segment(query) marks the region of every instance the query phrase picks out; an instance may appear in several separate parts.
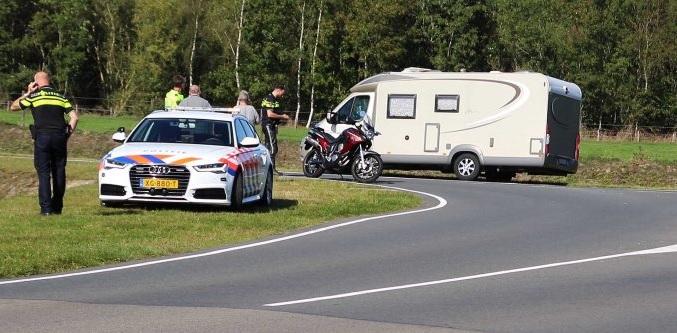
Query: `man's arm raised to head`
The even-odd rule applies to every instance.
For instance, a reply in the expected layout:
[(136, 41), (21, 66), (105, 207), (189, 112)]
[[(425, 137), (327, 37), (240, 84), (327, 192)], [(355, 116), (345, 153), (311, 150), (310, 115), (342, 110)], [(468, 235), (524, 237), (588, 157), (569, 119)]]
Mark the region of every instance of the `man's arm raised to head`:
[(18, 111), (28, 107), (30, 107), (30, 102), (26, 101), (25, 98), (29, 96), (29, 93), (26, 93), (15, 100), (11, 103), (10, 107), (10, 111)]
[(13, 101), (10, 106), (10, 111), (17, 111), (21, 110), (20, 102), (23, 97), (23, 96)]
[(26, 90), (27, 92), (18, 98), (14, 101), (12, 103), (10, 106), (10, 110), (13, 111), (18, 111), (31, 106), (31, 102), (25, 101), (26, 96), (27, 97), (38, 88), (38, 84), (34, 82), (30, 82), (32, 83), (29, 83)]

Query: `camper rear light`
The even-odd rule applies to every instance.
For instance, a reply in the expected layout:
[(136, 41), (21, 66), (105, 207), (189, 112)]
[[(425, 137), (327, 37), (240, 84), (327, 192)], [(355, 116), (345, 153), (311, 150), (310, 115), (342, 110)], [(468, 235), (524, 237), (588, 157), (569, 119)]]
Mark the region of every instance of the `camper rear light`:
[(580, 152), (580, 146), (581, 138), (580, 133), (578, 133), (576, 139), (576, 147), (575, 156), (575, 160), (579, 160)]
[(544, 156), (548, 156), (550, 139), (549, 126), (546, 126), (545, 146), (544, 151)]

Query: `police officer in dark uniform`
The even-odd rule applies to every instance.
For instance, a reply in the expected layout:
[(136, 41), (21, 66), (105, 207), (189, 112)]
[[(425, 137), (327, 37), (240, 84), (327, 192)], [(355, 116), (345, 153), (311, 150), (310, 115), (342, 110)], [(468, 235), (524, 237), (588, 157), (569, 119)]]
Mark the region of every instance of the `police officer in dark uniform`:
[(278, 150), (277, 135), (280, 122), (289, 120), (291, 118), (283, 112), (280, 107), (279, 99), (283, 97), (285, 93), (285, 87), (281, 85), (275, 87), (271, 94), (264, 98), (261, 105), (262, 109), (261, 122), (265, 140), (265, 145), (268, 149), (270, 153), (275, 173), (279, 175), (281, 174), (276, 167), (275, 160)]
[[(60, 93), (50, 86), (49, 75), (44, 72), (37, 72), (34, 77), (34, 81), (29, 84), (26, 93), (12, 103), (11, 110), (15, 111), (30, 109), (35, 123), (31, 128), (31, 133), (34, 140), (34, 164), (39, 178), (39, 203), (42, 215), (61, 214), (63, 206), (63, 198), (66, 187), (66, 177), (65, 170), (67, 158), (67, 140), (76, 127), (78, 120), (77, 112), (72, 107), (71, 103)], [(69, 123), (65, 123), (64, 114), (69, 115)]]

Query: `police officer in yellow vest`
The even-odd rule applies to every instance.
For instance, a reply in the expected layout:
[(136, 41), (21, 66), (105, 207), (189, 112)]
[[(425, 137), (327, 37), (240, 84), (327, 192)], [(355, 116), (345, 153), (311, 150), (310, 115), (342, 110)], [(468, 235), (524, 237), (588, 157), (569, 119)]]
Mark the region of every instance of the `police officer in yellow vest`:
[[(42, 71), (35, 74), (34, 79), (27, 87), (27, 92), (12, 103), (10, 109), (14, 111), (30, 109), (35, 123), (31, 127), (31, 132), (34, 142), (34, 165), (38, 174), (39, 186), (39, 203), (42, 215), (61, 214), (66, 186), (67, 140), (76, 128), (78, 121), (78, 116), (71, 104), (63, 95), (50, 86), (49, 75)], [(69, 115), (69, 123), (65, 123), (64, 114)]]
[(266, 148), (269, 150), (273, 166), (273, 171), (278, 175), (282, 174), (276, 169), (276, 157), (278, 150), (277, 133), (278, 135), (278, 127), (281, 122), (287, 121), (291, 118), (282, 111), (279, 101), (285, 94), (286, 90), (283, 85), (274, 86), (274, 90), (268, 96), (264, 98), (261, 104), (262, 111), (261, 120), (262, 128), (264, 135)]
[(172, 79), (173, 86), (171, 90), (166, 94), (165, 99), (165, 108), (174, 108), (178, 106), (181, 101), (183, 101), (184, 97), (181, 93), (185, 85), (185, 78), (180, 75), (174, 75)]

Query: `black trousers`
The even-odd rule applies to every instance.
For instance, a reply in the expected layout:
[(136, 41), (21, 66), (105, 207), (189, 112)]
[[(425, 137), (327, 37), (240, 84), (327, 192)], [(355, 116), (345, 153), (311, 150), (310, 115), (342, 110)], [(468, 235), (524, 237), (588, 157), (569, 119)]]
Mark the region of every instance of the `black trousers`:
[(277, 139), (278, 129), (278, 125), (269, 123), (263, 126), (263, 130), (265, 139), (265, 147), (269, 150), (274, 168), (276, 167), (275, 165), (276, 157), (278, 150), (278, 143)]
[(47, 132), (37, 132), (34, 143), (34, 164), (38, 175), (39, 185), (39, 204), (42, 213), (61, 213), (63, 206), (63, 198), (66, 187), (66, 174), (65, 170), (67, 159), (67, 138), (65, 133)]

